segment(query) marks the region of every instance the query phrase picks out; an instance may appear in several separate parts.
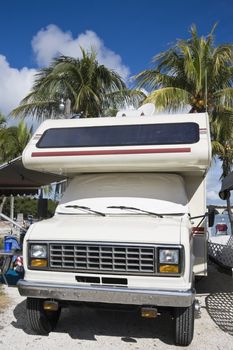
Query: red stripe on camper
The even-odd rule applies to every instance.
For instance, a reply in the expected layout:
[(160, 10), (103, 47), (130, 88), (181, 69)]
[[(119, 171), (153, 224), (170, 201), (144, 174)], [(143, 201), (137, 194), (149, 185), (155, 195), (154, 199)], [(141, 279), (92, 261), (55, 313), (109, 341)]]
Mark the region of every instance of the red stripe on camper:
[(187, 153), (191, 152), (191, 148), (162, 148), (160, 149), (137, 149), (109, 150), (103, 150), (81, 151), (52, 151), (36, 152), (32, 152), (31, 156), (34, 157), (48, 157), (67, 156), (82, 156), (103, 155), (112, 155), (133, 154), (143, 154), (164, 153)]

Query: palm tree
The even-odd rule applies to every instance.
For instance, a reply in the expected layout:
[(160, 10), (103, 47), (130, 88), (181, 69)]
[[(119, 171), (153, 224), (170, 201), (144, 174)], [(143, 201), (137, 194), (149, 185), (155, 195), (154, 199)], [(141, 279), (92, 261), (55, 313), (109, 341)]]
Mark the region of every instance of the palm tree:
[(122, 104), (133, 101), (135, 103), (145, 97), (144, 93), (128, 91), (125, 84), (117, 73), (99, 64), (96, 58), (96, 53), (92, 50), (89, 54), (82, 49), (82, 58), (74, 58), (66, 56), (61, 56), (55, 59), (49, 67), (41, 69), (37, 74), (35, 82), (31, 93), (22, 100), (19, 107), (16, 108), (10, 113), (14, 116), (20, 116), (24, 117), (31, 114), (38, 119), (42, 119), (53, 118), (61, 113), (58, 108), (60, 99), (69, 99), (71, 106), (71, 113), (81, 113), (86, 117), (97, 117), (104, 113), (104, 110), (116, 105)]
[[(199, 37), (195, 26), (191, 26), (191, 37), (187, 40), (179, 40), (167, 51), (160, 53), (153, 58), (154, 69), (144, 71), (135, 76), (138, 88), (144, 87), (151, 92), (144, 102), (150, 102), (154, 103), (158, 110), (178, 111), (189, 107), (189, 113), (198, 113), (207, 111), (210, 116), (212, 138), (213, 140), (213, 154), (221, 160), (223, 172), (222, 177), (224, 177), (230, 172), (233, 162), (233, 155), (231, 151), (233, 144), (233, 132), (232, 128), (233, 116), (233, 44), (223, 44), (216, 47), (214, 44), (214, 35), (215, 25), (207, 37)], [(228, 202), (229, 216), (231, 220), (230, 202)]]
[(2, 129), (6, 124), (6, 120), (3, 114), (0, 112), (0, 129)]
[(5, 147), (4, 149), (5, 138), (6, 124), (6, 120), (3, 114), (0, 113), (0, 163), (2, 163), (3, 162), (5, 157), (4, 153)]
[(151, 92), (144, 102), (152, 102), (160, 110), (178, 111), (189, 106), (189, 112), (191, 113), (208, 111), (213, 120), (222, 120), (222, 113), (233, 115), (232, 103), (233, 93), (232, 83), (233, 73), (233, 45), (229, 44), (225, 44), (215, 47), (214, 42), (214, 35), (215, 25), (207, 37), (199, 37), (195, 26), (191, 26), (191, 38), (187, 40), (179, 40), (167, 51), (160, 53), (153, 58), (155, 68), (150, 70), (146, 70), (135, 76), (138, 88), (144, 87)]
[[(9, 161), (21, 155), (26, 145), (31, 137), (32, 132), (32, 128), (28, 129), (25, 123), (21, 121), (18, 126), (8, 127), (6, 125), (6, 120), (4, 116), (0, 114), (0, 163), (5, 163), (3, 162)], [(0, 197), (0, 214), (3, 210), (3, 208), (7, 198), (5, 195)]]
[(216, 121), (213, 121), (211, 125), (212, 135), (213, 140), (212, 141), (212, 153), (214, 157), (218, 157), (222, 162), (222, 175), (221, 177), (223, 178), (227, 176), (231, 170), (232, 165), (233, 161), (233, 135), (232, 122), (231, 118), (227, 118), (229, 119), (224, 122), (226, 123), (220, 123), (215, 120)]
[(32, 126), (29, 130), (24, 122), (25, 121), (20, 121), (18, 125), (19, 126), (4, 127), (6, 128), (1, 129), (1, 140), (0, 142), (1, 146), (0, 157), (2, 162), (9, 161), (21, 155), (23, 151), (31, 137), (32, 133)]

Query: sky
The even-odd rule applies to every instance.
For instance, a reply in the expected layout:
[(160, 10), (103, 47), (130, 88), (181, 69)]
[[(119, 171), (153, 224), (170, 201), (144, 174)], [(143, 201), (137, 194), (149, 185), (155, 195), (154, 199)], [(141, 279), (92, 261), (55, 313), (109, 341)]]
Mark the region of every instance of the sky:
[[(80, 56), (80, 46), (86, 49), (95, 48), (99, 62), (116, 71), (128, 82), (132, 76), (143, 70), (153, 67), (151, 61), (154, 55), (169, 48), (178, 39), (185, 39), (189, 37), (189, 29), (192, 24), (196, 24), (200, 35), (208, 35), (214, 23), (218, 23), (215, 35), (215, 41), (216, 45), (227, 42), (233, 42), (233, 0), (107, 0), (42, 0), (38, 1), (26, 0), (0, 0), (0, 110), (4, 115), (8, 115), (12, 109), (18, 105), (21, 100), (30, 91), (36, 72), (41, 68), (49, 65), (52, 59), (60, 54), (78, 57)], [(208, 175), (207, 194), (208, 203), (224, 205), (226, 203), (219, 199), (218, 194), (220, 185), (219, 178), (221, 174), (220, 163), (214, 163)]]

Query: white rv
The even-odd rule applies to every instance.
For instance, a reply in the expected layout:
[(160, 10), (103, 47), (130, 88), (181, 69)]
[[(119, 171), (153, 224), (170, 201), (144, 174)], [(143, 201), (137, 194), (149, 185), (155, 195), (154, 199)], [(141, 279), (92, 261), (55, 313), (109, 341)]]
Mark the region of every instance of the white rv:
[(206, 210), (205, 195), (205, 176), (211, 160), (211, 147), (208, 114), (197, 114), (158, 115), (130, 117), (53, 120), (45, 121), (36, 132), (23, 153), (23, 160), (25, 167), (30, 169), (67, 175), (70, 180), (66, 191), (52, 218), (32, 225), (26, 235), (24, 245), (25, 278), (18, 283), (20, 295), (27, 296), (27, 313), (29, 322), (34, 331), (44, 335), (49, 332), (56, 326), (63, 304), (69, 302), (87, 303), (91, 305), (136, 306), (144, 317), (155, 317), (162, 312), (164, 307), (170, 308), (174, 317), (175, 341), (176, 345), (188, 345), (193, 339), (195, 299), (194, 276), (207, 274), (207, 235), (205, 215)]

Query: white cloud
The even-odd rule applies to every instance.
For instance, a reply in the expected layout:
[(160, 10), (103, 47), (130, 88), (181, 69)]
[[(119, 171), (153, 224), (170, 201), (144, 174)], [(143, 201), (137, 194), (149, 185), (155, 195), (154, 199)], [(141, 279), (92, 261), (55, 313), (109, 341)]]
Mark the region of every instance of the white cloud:
[[(215, 204), (221, 203), (220, 202), (220, 201), (219, 197), (218, 192), (217, 192), (213, 190), (212, 191), (208, 191), (207, 194), (207, 199), (210, 203)], [(222, 204), (223, 206), (223, 203)]]
[[(81, 52), (80, 47), (82, 47), (86, 50), (90, 50), (91, 46), (96, 50), (99, 63), (103, 64), (119, 73), (123, 79), (127, 79), (130, 72), (128, 67), (123, 64), (120, 56), (105, 46), (103, 41), (98, 36), (96, 33), (90, 30), (80, 34), (74, 39), (71, 32), (63, 32), (58, 26), (50, 24), (45, 29), (41, 29), (35, 36), (32, 41), (32, 48), (35, 54), (37, 62), (39, 66), (49, 65), (53, 57), (59, 54), (62, 54), (75, 57), (81, 57)], [(0, 54), (0, 75), (1, 79), (0, 90), (0, 110), (3, 114), (8, 115), (12, 109), (16, 107), (19, 103), (30, 91), (34, 80), (34, 76), (37, 71), (38, 70), (25, 67), (18, 69), (10, 66), (6, 57)]]
[(7, 61), (6, 57), (0, 54), (0, 75), (1, 79), (0, 88), (0, 110), (3, 114), (7, 115), (12, 109), (16, 107), (19, 103), (29, 92), (32, 86), (34, 78), (34, 75), (36, 71), (35, 69), (30, 69), (25, 67), (21, 69), (12, 68)]
[(35, 54), (38, 65), (43, 66), (50, 65), (52, 58), (53, 58), (60, 54), (75, 57), (81, 57), (81, 52), (80, 47), (86, 50), (90, 50), (92, 47), (97, 53), (97, 58), (100, 64), (103, 64), (107, 67), (114, 70), (120, 74), (123, 79), (127, 79), (130, 72), (128, 67), (123, 64), (120, 56), (105, 46), (103, 42), (94, 31), (88, 30), (74, 38), (73, 37), (71, 32), (63, 32), (58, 26), (51, 24), (45, 28), (41, 29), (34, 37), (32, 41), (32, 47)]

